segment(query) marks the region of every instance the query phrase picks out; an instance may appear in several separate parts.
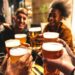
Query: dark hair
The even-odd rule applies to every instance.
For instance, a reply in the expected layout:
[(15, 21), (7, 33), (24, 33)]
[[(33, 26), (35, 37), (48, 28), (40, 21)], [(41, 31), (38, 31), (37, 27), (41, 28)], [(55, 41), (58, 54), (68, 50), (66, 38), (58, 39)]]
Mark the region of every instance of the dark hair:
[(69, 15), (69, 10), (68, 12), (67, 8), (63, 2), (55, 2), (52, 6), (53, 9), (57, 9), (61, 12), (61, 16), (64, 16), (62, 17), (67, 18)]
[(0, 15), (0, 22), (4, 23), (5, 21), (5, 17), (2, 15)]

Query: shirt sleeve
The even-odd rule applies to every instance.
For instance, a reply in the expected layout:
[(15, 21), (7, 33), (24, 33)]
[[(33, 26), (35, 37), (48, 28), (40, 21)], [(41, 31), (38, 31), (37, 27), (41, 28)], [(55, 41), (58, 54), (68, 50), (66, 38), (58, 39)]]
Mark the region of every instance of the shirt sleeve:
[(64, 28), (60, 34), (60, 37), (67, 43), (69, 47), (73, 50), (73, 44), (72, 35), (70, 29), (66, 28)]

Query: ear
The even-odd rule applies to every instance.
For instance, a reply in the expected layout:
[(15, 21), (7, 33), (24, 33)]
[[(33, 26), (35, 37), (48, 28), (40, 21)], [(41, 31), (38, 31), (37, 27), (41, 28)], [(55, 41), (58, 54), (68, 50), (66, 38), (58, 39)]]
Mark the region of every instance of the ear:
[(13, 20), (15, 21), (16, 20), (16, 16), (13, 16), (12, 19)]

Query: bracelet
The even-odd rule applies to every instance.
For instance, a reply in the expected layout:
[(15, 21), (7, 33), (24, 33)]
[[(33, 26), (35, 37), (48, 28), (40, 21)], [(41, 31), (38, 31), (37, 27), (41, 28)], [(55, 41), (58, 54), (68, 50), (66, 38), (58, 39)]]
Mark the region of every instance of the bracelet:
[(75, 75), (75, 68), (74, 68), (71, 73), (71, 75)]

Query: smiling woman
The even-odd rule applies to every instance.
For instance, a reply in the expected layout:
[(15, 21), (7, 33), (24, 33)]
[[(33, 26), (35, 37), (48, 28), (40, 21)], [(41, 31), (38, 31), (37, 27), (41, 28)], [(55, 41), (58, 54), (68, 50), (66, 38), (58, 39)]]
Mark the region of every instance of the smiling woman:
[(66, 9), (69, 7), (65, 6), (64, 2), (56, 2), (52, 4), (50, 14), (49, 12), (48, 21), (49, 23), (47, 25), (44, 29), (44, 32), (48, 32), (46, 31), (53, 32), (58, 32), (59, 34), (59, 38), (60, 38), (66, 41), (66, 42), (70, 47), (72, 50), (73, 52), (73, 44), (72, 41), (73, 43), (72, 39), (72, 35), (71, 30), (67, 27), (68, 25), (69, 24), (65, 25), (65, 23), (61, 20), (66, 20), (64, 19), (68, 18), (69, 14), (70, 16), (69, 10)]

